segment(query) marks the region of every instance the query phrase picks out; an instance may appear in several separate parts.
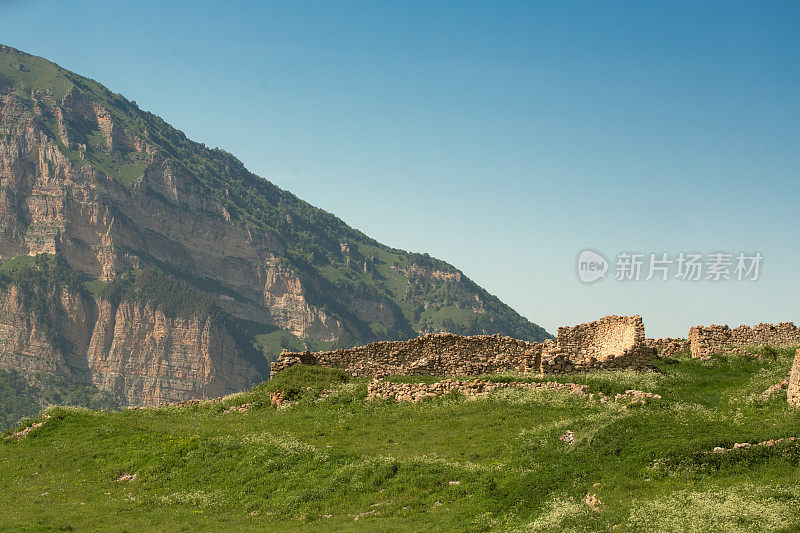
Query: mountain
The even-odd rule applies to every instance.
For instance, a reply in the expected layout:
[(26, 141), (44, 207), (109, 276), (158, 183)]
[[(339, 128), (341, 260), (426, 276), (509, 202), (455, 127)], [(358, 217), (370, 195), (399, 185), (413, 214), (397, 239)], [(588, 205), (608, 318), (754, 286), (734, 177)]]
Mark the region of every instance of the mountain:
[(550, 336), (442, 260), (385, 246), (249, 171), (232, 154), (193, 141), (156, 116), (96, 82), (73, 73), (43, 59), (0, 44), (0, 261), (0, 300), (0, 367), (37, 385), (57, 379), (72, 386), (79, 383), (96, 402), (127, 405), (223, 394), (249, 386), (267, 377), (267, 362), (283, 349), (323, 349), (386, 339), (406, 339), (425, 332), (493, 333), (540, 341)]

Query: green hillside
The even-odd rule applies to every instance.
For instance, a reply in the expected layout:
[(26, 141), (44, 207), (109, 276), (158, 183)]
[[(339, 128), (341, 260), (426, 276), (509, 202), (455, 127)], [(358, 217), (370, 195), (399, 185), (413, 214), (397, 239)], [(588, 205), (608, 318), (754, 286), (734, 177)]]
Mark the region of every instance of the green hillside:
[[(14, 531), (289, 531), (721, 531), (797, 531), (800, 525), (800, 440), (713, 453), (716, 446), (731, 449), (737, 443), (756, 443), (800, 435), (800, 413), (787, 407), (784, 390), (764, 399), (761, 392), (784, 379), (792, 361), (792, 350), (765, 350), (761, 357), (729, 355), (699, 362), (685, 355), (657, 361), (654, 372), (609, 371), (559, 376), (558, 381), (586, 384), (590, 392), (610, 395), (611, 402), (560, 391), (505, 389), (480, 397), (447, 396), (415, 404), (365, 399), (367, 382), (317, 367), (293, 367), (252, 391), (196, 406), (125, 410), (117, 413), (53, 407), (26, 436), (6, 436), (0, 444), (0, 529)], [(662, 395), (641, 405), (612, 398), (630, 388)], [(284, 390), (297, 403), (279, 408), (270, 405), (269, 391)], [(561, 440), (568, 430), (574, 434), (573, 445)], [(243, 413), (228, 409), (248, 404)]]
[[(134, 102), (94, 81), (68, 71), (49, 61), (0, 45), (0, 93), (7, 92), (24, 105), (34, 108), (31, 90), (46, 93), (59, 102), (71, 91), (75, 91), (102, 105), (112, 117), (116, 126), (129, 135), (144, 139), (158, 150), (159, 155), (178, 165), (193, 177), (205, 196), (225, 209), (232, 220), (246, 223), (275, 235), (284, 246), (286, 262), (304, 279), (309, 302), (346, 321), (353, 329), (344, 344), (382, 339), (407, 339), (422, 332), (447, 330), (456, 333), (498, 333), (528, 340), (543, 340), (549, 336), (543, 328), (532, 323), (464, 276), (453, 266), (424, 254), (410, 253), (383, 245), (347, 225), (337, 217), (313, 206), (250, 172), (230, 153), (195, 142), (154, 114), (141, 110)], [(70, 126), (70, 134), (85, 147), (85, 152), (65, 147), (59, 139), (56, 118), (45, 113), (38, 118), (38, 123), (76, 166), (90, 166), (127, 186), (137, 182), (154, 159), (152, 155), (121, 148), (109, 150), (100, 131), (80, 124)], [(359, 295), (389, 306), (394, 317), (393, 323), (365, 322), (355, 316), (348, 302)], [(446, 275), (430, 277), (429, 271), (437, 271)], [(342, 252), (343, 243), (348, 247), (347, 255)], [(476, 298), (482, 303), (476, 310)]]

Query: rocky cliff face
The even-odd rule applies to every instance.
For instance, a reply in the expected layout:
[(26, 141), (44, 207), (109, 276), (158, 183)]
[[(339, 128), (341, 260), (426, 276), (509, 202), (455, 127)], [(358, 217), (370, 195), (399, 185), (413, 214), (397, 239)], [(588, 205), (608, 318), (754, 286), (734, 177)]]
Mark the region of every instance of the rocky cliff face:
[(259, 368), (246, 356), (245, 351), (224, 327), (207, 318), (173, 319), (166, 317), (163, 312), (135, 301), (124, 301), (115, 308), (108, 302), (101, 300), (95, 325), (86, 356), (92, 382), (101, 389), (110, 391), (127, 405), (168, 403), (187, 399), (219, 396), (247, 388), (266, 378), (265, 367)]
[[(500, 333), (534, 341), (549, 337), (543, 329), (527, 321), (448, 264), (433, 258), (389, 248), (251, 173), (230, 154), (195, 143), (157, 117), (101, 85), (40, 58), (0, 45), (0, 261), (48, 252), (61, 258), (86, 281), (109, 282), (145, 268), (156, 268), (210, 296), (232, 319), (248, 326), (269, 356), (269, 332), (278, 331), (298, 347), (324, 348), (387, 339), (408, 339), (422, 332), (450, 331), (466, 334)], [(163, 401), (230, 390), (255, 378), (251, 370), (239, 364), (229, 336), (199, 319), (159, 316), (158, 310), (135, 303), (90, 302), (76, 293), (60, 307), (59, 317), (48, 322), (75, 349), (63, 352), (47, 344), (21, 302), (14, 302), (13, 288), (3, 293), (18, 315), (4, 314), (0, 322), (5, 340), (2, 365), (30, 371), (70, 372), (122, 397), (126, 403)]]
[(43, 375), (62, 375), (80, 381), (87, 381), (87, 366), (76, 354), (86, 347), (92, 334), (94, 315), (93, 306), (79, 295), (62, 288), (51, 291), (44, 290), (34, 296), (47, 302), (46, 306), (38, 306), (17, 286), (13, 285), (0, 291), (0, 363), (4, 368), (18, 370), (29, 376)]
[[(198, 278), (218, 281), (220, 295), (233, 293), (236, 297), (220, 298), (235, 316), (275, 324), (299, 336), (332, 341), (342, 333), (341, 323), (307, 301), (298, 274), (281, 260), (284, 249), (275, 234), (232, 221), (223, 207), (204, 198), (189, 174), (142, 139), (125, 137), (119, 132), (103, 106), (77, 96), (73, 87), (59, 103), (46, 93), (31, 93), (32, 110), (13, 94), (0, 99), (0, 190), (0, 257), (59, 252), (73, 267), (93, 277), (109, 281), (125, 270), (156, 262)], [(125, 146), (150, 163), (136, 182), (127, 187), (91, 166), (78, 166), (62, 153), (77, 145), (80, 154), (86, 154), (77, 132), (78, 127), (103, 132), (103, 147)], [(58, 138), (48, 136), (46, 121), (55, 118), (58, 122)]]
[(266, 365), (222, 324), (209, 317), (171, 318), (152, 306), (129, 298), (116, 305), (104, 299), (96, 300), (85, 294), (60, 287), (48, 293), (35, 289), (31, 294), (14, 284), (0, 290), (0, 364), (5, 369), (18, 371), (35, 383), (49, 377), (65, 377), (74, 382), (94, 385), (107, 393), (119, 405), (159, 404), (187, 399), (223, 395), (247, 388), (267, 378)]

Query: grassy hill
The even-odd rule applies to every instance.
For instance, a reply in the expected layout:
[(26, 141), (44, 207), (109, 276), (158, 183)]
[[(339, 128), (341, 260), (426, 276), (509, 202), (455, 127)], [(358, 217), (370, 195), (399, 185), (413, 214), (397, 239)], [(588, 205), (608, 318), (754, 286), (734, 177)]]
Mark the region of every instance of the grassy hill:
[[(50, 409), (24, 437), (3, 438), (0, 444), (0, 527), (4, 530), (225, 531), (397, 531), (560, 531), (564, 530), (615, 531), (794, 531), (800, 528), (800, 442), (792, 441), (714, 453), (714, 448), (800, 435), (800, 412), (787, 407), (783, 391), (764, 399), (761, 392), (785, 378), (793, 359), (791, 350), (766, 350), (760, 356), (721, 355), (709, 361), (692, 360), (686, 355), (657, 361), (654, 372), (609, 371), (558, 376), (558, 381), (584, 383), (592, 393), (616, 394), (632, 388), (662, 395), (637, 405), (548, 390), (503, 389), (481, 397), (451, 395), (414, 404), (365, 399), (367, 383), (333, 370), (296, 366), (252, 390), (213, 403), (111, 412), (59, 407)], [(296, 403), (279, 408), (270, 405), (269, 392), (283, 389)], [(568, 430), (574, 433), (573, 445), (560, 440)], [(34, 422), (26, 420), (6, 437)], [(243, 413), (228, 409), (249, 404)]]

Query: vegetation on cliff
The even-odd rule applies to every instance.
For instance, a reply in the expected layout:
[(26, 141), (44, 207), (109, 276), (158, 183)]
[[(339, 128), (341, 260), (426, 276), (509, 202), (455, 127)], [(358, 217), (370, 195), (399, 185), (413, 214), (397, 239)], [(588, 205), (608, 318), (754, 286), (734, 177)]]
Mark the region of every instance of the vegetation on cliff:
[(22, 256), (0, 263), (0, 290), (12, 286), (17, 287), (24, 298), (30, 298), (37, 316), (44, 316), (52, 302), (48, 299), (61, 290), (67, 290), (77, 294), (84, 291), (82, 278), (68, 266), (61, 256), (50, 254), (40, 254), (34, 257), (28, 256)]
[[(74, 319), (64, 307), (63, 298), (76, 299), (83, 310), (94, 321), (102, 304), (107, 303), (115, 310), (123, 303), (136, 303), (161, 313), (168, 319), (197, 322), (201, 333), (209, 325), (212, 336), (222, 330), (239, 346), (236, 352), (249, 361), (264, 380), (268, 375), (268, 353), (241, 321), (224, 312), (215, 301), (185, 282), (154, 268), (126, 272), (107, 283), (91, 280), (71, 269), (61, 255), (41, 254), (34, 257), (18, 257), (0, 264), (0, 293), (9, 298), (8, 303), (20, 316), (22, 326), (15, 325), (27, 331), (39, 330), (54, 351), (52, 362), (72, 369), (62, 374), (38, 371), (28, 372), (0, 368), (0, 429), (9, 427), (22, 417), (36, 414), (45, 406), (58, 404), (80, 407), (105, 408), (119, 408), (122, 400), (92, 384), (87, 370), (77, 362), (87, 347), (77, 345), (66, 337), (62, 328), (80, 327)], [(28, 347), (8, 342), (3, 348), (12, 353), (0, 353), (14, 357), (32, 357), (23, 352)], [(48, 354), (32, 349), (33, 358), (47, 358)]]
[(57, 322), (59, 305), (59, 300), (64, 292), (80, 297), (84, 295), (86, 290), (80, 276), (72, 270), (60, 256), (49, 254), (40, 254), (35, 257), (25, 256), (14, 258), (0, 264), (0, 290), (16, 286), (26, 309), (30, 310), (31, 316), (43, 329), (48, 339), (55, 348), (64, 352), (68, 352), (71, 348), (59, 329)]
[[(117, 530), (298, 531), (342, 530), (355, 531), (565, 531), (673, 531), (678, 530), (731, 531), (788, 531), (800, 528), (800, 442), (776, 439), (799, 435), (800, 415), (787, 406), (783, 390), (766, 397), (761, 393), (786, 377), (794, 352), (781, 349), (752, 356), (732, 353), (701, 362), (686, 355), (659, 360), (653, 372), (608, 371), (558, 376), (558, 381), (582, 383), (592, 392), (613, 396), (608, 402), (564, 391), (504, 389), (479, 397), (447, 396), (415, 403), (365, 399), (368, 381), (346, 377), (335, 371), (296, 366), (278, 375), (269, 385), (201, 405), (108, 412), (55, 408), (7, 433), (0, 443), (0, 494), (7, 503), (0, 510), (0, 528), (31, 530), (107, 530), (110, 515)], [(612, 399), (631, 388), (661, 395), (642, 404)], [(269, 393), (279, 388), (293, 391), (293, 404), (278, 408), (270, 404)], [(23, 436), (12, 436), (35, 422), (43, 423)], [(772, 444), (734, 447), (738, 443), (759, 443), (772, 440)], [(488, 376), (494, 380), (508, 380), (511, 376)], [(555, 379), (518, 376), (523, 380)]]
[(40, 375), (35, 377), (33, 384), (29, 383), (25, 376), (15, 371), (0, 370), (0, 428), (4, 430), (18, 424), (21, 419), (38, 416), (44, 408), (54, 405), (58, 405), (78, 407), (89, 407), (95, 409), (115, 409), (119, 406), (110, 395), (91, 384), (83, 383), (75, 383), (63, 377)]
[(115, 307), (123, 301), (134, 301), (158, 310), (168, 318), (175, 319), (208, 321), (217, 326), (224, 328), (228, 333), (240, 346), (244, 355), (250, 360), (266, 375), (267, 363), (268, 358), (251, 333), (242, 322), (224, 312), (215, 301), (187, 283), (171, 276), (158, 269), (151, 267), (136, 271), (127, 271), (98, 290), (99, 297), (109, 302)]

